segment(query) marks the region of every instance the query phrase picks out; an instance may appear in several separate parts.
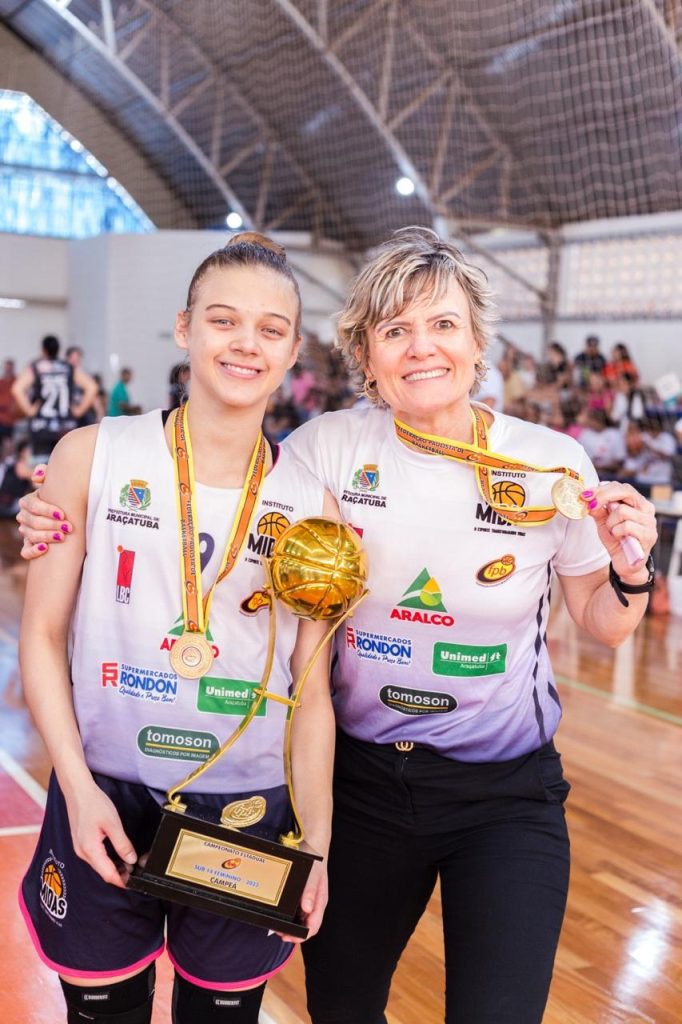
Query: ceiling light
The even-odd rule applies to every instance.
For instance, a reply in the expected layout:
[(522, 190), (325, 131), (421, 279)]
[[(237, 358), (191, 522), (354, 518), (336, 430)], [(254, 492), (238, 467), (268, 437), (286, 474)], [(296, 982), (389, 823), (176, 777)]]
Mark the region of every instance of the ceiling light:
[(226, 220), (227, 227), (233, 230), (239, 229), (243, 224), (243, 219), (239, 213), (232, 211), (227, 215)]
[(12, 298), (0, 297), (0, 308), (13, 309), (22, 309), (26, 307), (26, 301), (22, 299)]
[(395, 186), (397, 192), (401, 195), (408, 196), (414, 193), (415, 189), (414, 181), (408, 177), (401, 177), (396, 181)]

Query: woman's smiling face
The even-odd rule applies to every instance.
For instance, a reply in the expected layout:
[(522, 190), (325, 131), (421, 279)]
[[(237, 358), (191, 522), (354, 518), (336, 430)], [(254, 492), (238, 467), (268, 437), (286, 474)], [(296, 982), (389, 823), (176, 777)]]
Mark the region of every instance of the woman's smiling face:
[(389, 319), (382, 321), (367, 331), (369, 346), (367, 367), (370, 376), (376, 379), (379, 393), (397, 418), (407, 421), (450, 412), (455, 413), (468, 406), (470, 392), (475, 380), (475, 364), (482, 352), (473, 332), (468, 298), (459, 283), (453, 278), (439, 297), (430, 292), (420, 294), (402, 311)]

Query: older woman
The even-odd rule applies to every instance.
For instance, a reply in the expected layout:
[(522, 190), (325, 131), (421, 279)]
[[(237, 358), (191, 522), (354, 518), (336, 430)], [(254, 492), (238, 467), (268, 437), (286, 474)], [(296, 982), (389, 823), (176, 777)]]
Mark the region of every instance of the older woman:
[[(550, 588), (556, 573), (573, 619), (598, 639), (615, 646), (632, 632), (644, 612), (652, 582), (651, 560), (628, 561), (621, 540), (635, 537), (647, 556), (656, 538), (653, 507), (628, 484), (600, 484), (584, 450), (569, 437), (486, 409), (469, 399), (481, 370), (493, 312), (484, 278), (456, 249), (426, 229), (404, 229), (383, 245), (358, 278), (340, 318), (340, 346), (362, 377), (369, 405), (324, 415), (298, 429), (287, 443), (336, 496), (348, 521), (361, 533), (370, 561), (370, 595), (338, 638), (332, 681), (338, 730), (329, 907), (319, 935), (304, 945), (310, 1013), (315, 1024), (381, 1024), (392, 974), (438, 880), (441, 888), (447, 975), (446, 1021), (470, 1024), (535, 1024), (542, 1019), (565, 906), (569, 867), (569, 846), (562, 806), (569, 789), (552, 739), (562, 713), (545, 642)], [(25, 513), (23, 533), (32, 545), (42, 539)]]

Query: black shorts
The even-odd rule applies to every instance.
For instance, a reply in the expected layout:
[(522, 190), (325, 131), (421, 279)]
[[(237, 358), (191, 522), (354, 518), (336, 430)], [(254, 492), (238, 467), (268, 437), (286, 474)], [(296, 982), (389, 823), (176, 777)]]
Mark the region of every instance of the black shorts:
[[(256, 986), (286, 965), (294, 947), (264, 929), (110, 885), (74, 852), (65, 801), (53, 774), (38, 846), (19, 892), (20, 905), (39, 957), (50, 967), (67, 977), (104, 978), (136, 971), (160, 956), (167, 942), (168, 955), (180, 975), (198, 986), (221, 989)], [(149, 849), (160, 820), (159, 803), (145, 786), (94, 774), (95, 781), (116, 805), (126, 833), (139, 855)], [(272, 830), (272, 839), (290, 827), (290, 810), (286, 786), (264, 792), (268, 809), (258, 829)], [(227, 802), (253, 794), (217, 795), (182, 795), (190, 810), (195, 806), (218, 812)]]

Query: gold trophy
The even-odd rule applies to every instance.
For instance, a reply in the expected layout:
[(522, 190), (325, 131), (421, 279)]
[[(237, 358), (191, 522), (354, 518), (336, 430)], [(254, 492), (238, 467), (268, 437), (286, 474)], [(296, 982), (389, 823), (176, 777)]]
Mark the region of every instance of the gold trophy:
[[(309, 931), (300, 918), (300, 900), (314, 861), (323, 859), (304, 843), (304, 831), (296, 809), (291, 762), (291, 737), (293, 718), (306, 681), (322, 649), (366, 595), (367, 560), (358, 536), (349, 526), (325, 517), (312, 517), (291, 525), (276, 541), (271, 559), (265, 562), (267, 585), (263, 592), (269, 613), (268, 649), (261, 682), (248, 711), (233, 733), (214, 754), (168, 792), (162, 818), (147, 859), (134, 867), (128, 882), (129, 888), (305, 939)], [(257, 825), (267, 810), (265, 798), (258, 795), (232, 802), (223, 809), (219, 823), (190, 815), (178, 794), (220, 760), (244, 732), (266, 698), (288, 704), (283, 750), (284, 770), (292, 811), (294, 827), (277, 841), (241, 831)], [(289, 699), (267, 691), (274, 656), (276, 631), (275, 598), (284, 603), (296, 616), (317, 620), (331, 620), (331, 625), (306, 664)]]

